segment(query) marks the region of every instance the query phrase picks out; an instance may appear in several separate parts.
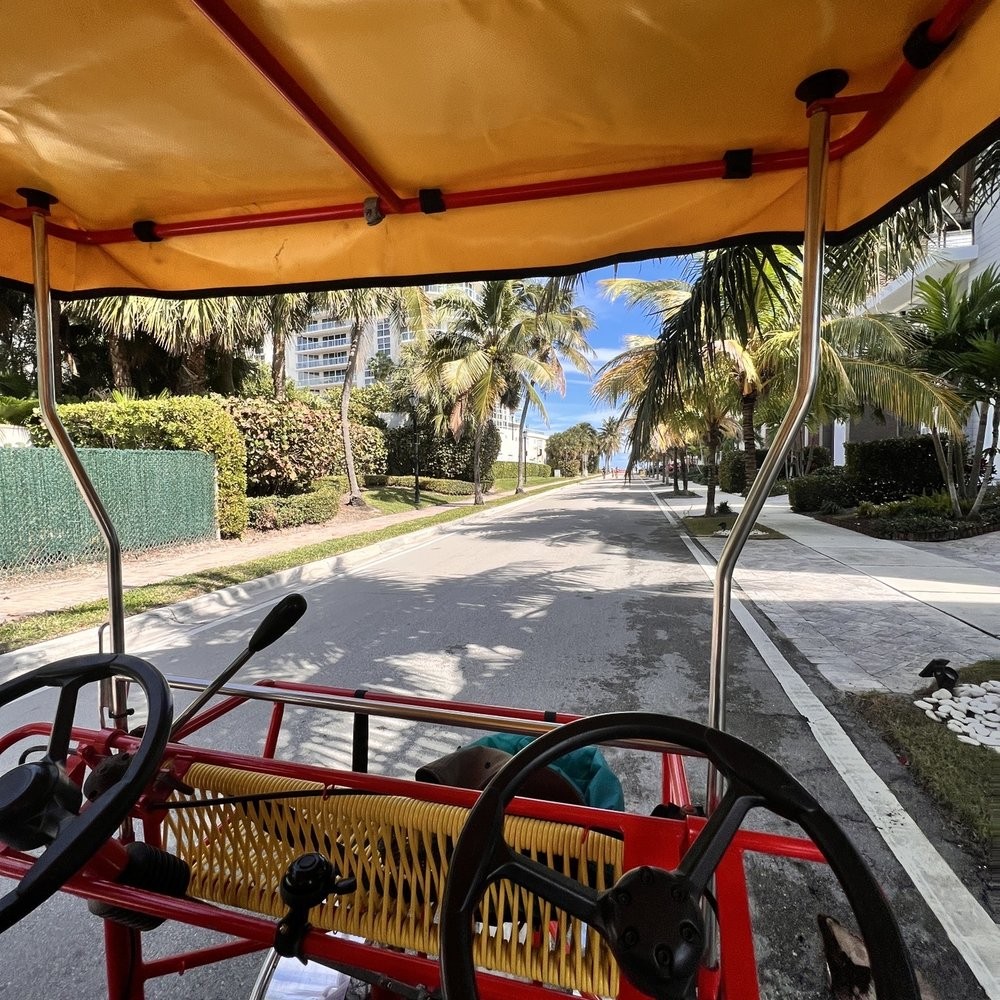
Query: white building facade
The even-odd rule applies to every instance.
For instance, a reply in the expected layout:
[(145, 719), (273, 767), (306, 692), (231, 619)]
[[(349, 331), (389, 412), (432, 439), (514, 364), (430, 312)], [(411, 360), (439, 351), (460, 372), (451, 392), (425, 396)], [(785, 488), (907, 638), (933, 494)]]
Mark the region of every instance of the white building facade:
[[(967, 289), (971, 281), (992, 266), (1000, 272), (1000, 200), (978, 212), (969, 228), (958, 228), (942, 232), (931, 242), (928, 255), (913, 269), (885, 285), (864, 307), (870, 312), (903, 313), (915, 304), (917, 283), (928, 277), (940, 279), (951, 271), (958, 270), (962, 290)], [(816, 442), (831, 446), (834, 464), (841, 465), (845, 462), (845, 444), (853, 440), (868, 440), (878, 437), (889, 437), (904, 433), (906, 428), (887, 413), (885, 425), (876, 426), (870, 419), (850, 424), (839, 422), (832, 426), (832, 441)], [(974, 409), (966, 429), (967, 436), (973, 438), (979, 423), (979, 415)], [(992, 441), (988, 428), (985, 448), (997, 447), (998, 442)], [(988, 417), (992, 416), (992, 406)]]

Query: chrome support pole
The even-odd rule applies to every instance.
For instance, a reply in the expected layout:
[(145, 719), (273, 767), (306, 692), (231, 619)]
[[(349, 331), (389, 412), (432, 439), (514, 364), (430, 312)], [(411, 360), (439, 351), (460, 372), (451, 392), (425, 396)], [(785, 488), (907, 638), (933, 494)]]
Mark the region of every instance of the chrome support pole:
[[(726, 684), (729, 649), (729, 617), (732, 595), (733, 574), (739, 557), (796, 435), (804, 423), (819, 380), (820, 323), (823, 293), (823, 244), (830, 137), (830, 115), (825, 111), (817, 111), (809, 120), (809, 163), (806, 178), (806, 213), (802, 260), (802, 324), (799, 336), (799, 368), (791, 404), (777, 432), (720, 556), (715, 573), (715, 590), (712, 611), (712, 651), (709, 676), (708, 724), (718, 729), (726, 729)], [(715, 768), (709, 767), (707, 799), (708, 811), (712, 812), (722, 795), (722, 780)]]
[[(107, 551), (108, 585), (112, 652), (124, 652), (124, 617), (121, 548), (116, 531), (90, 479), (58, 414), (55, 395), (55, 375), (58, 362), (54, 352), (46, 216), (43, 211), (33, 211), (31, 221), (39, 403), (43, 423), (69, 470), (104, 540)], [(124, 680), (115, 679), (101, 684), (101, 708), (107, 710), (113, 724), (125, 729), (127, 684)]]
[[(736, 563), (796, 435), (802, 426), (812, 403), (819, 377), (823, 259), (829, 140), (829, 114), (818, 110), (810, 117), (805, 227), (804, 232), (802, 308), (798, 373), (792, 402), (774, 437), (767, 454), (718, 560), (714, 588), (709, 687), (709, 725), (722, 730), (726, 729), (726, 691), (732, 579)], [(707, 796), (708, 812), (714, 809), (722, 794), (721, 776), (710, 766)]]
[[(819, 110), (810, 117), (805, 226), (804, 230), (802, 308), (799, 360), (795, 390), (791, 404), (777, 431), (718, 560), (714, 588), (709, 689), (709, 725), (722, 730), (726, 729), (726, 691), (732, 578), (737, 561), (796, 435), (802, 427), (814, 397), (820, 369), (820, 341), (824, 239), (829, 140), (829, 114)], [(702, 907), (706, 939), (703, 962), (708, 968), (716, 968), (720, 960), (719, 927), (707, 902)], [(711, 814), (724, 794), (724, 781), (717, 769), (709, 761), (706, 795), (706, 812)], [(714, 876), (710, 891), (715, 892)]]

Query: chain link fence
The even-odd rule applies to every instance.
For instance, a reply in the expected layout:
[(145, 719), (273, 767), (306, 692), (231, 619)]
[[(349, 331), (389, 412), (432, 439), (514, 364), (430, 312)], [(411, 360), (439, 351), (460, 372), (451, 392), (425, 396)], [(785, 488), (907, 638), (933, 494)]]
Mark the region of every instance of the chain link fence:
[[(80, 449), (79, 454), (116, 528), (124, 552), (136, 552), (217, 538), (215, 459), (202, 452), (100, 449)], [(0, 580), (105, 559), (105, 544), (59, 453), (49, 448), (0, 448)]]

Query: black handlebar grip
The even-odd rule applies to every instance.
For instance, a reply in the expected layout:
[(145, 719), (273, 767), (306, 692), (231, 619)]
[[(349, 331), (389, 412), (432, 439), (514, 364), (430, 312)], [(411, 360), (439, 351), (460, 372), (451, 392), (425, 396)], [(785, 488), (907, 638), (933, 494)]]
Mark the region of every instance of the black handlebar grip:
[(300, 619), (307, 609), (307, 601), (299, 594), (293, 594), (285, 597), (270, 611), (255, 631), (248, 644), (249, 651), (254, 654), (264, 649), (283, 635)]

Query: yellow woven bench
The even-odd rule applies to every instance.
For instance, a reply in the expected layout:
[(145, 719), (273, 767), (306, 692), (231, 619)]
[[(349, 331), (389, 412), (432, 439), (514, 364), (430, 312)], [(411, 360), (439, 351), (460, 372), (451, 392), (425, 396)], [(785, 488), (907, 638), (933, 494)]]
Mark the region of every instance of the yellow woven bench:
[[(291, 860), (314, 850), (329, 857), (341, 877), (355, 877), (358, 888), (352, 895), (332, 896), (310, 915), (314, 926), (360, 937), (380, 945), (435, 957), (438, 952), (438, 920), (450, 855), (468, 813), (465, 808), (398, 796), (363, 793), (227, 804), (169, 811), (166, 823), (176, 853), (191, 866), (190, 896), (277, 918), (286, 913), (277, 888)], [(602, 996), (618, 994), (618, 967), (602, 940), (571, 917), (519, 887), (503, 881), (488, 888), (480, 911), (489, 916), (475, 939), (475, 963), (481, 967), (535, 981)], [(507, 817), (504, 838), (513, 849), (552, 866), (598, 890), (609, 888), (622, 874), (623, 840), (578, 826), (522, 817)], [(323, 784), (195, 763), (183, 776), (194, 795), (175, 793), (174, 801), (320, 790)]]

